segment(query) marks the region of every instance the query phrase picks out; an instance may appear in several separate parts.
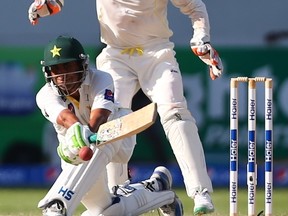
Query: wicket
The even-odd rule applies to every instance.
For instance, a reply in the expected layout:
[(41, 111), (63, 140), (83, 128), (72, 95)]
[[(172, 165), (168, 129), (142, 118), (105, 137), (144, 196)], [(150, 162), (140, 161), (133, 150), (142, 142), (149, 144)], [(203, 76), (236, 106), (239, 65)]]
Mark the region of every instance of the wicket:
[(231, 78), (230, 87), (230, 190), (230, 216), (237, 216), (238, 214), (237, 204), (238, 190), (238, 102), (238, 86), (239, 82), (244, 82), (248, 83), (248, 154), (247, 175), (248, 197), (248, 216), (256, 216), (255, 209), (256, 194), (257, 178), (256, 148), (256, 86), (257, 82), (265, 82), (265, 216), (272, 216), (272, 203), (273, 181), (273, 107), (273, 82), (271, 78), (261, 77), (247, 78), (249, 77), (238, 77), (236, 78)]

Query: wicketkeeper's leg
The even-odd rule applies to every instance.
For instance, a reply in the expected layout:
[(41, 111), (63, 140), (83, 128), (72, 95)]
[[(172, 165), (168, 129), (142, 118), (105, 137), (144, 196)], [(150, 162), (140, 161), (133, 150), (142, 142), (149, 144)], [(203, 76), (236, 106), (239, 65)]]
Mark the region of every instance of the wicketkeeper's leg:
[(183, 175), (184, 181), (188, 195), (189, 197), (194, 197), (196, 190), (200, 190), (207, 188), (209, 192), (213, 192), (211, 181), (209, 176), (208, 176), (205, 159), (202, 144), (198, 133), (198, 129), (195, 123), (195, 119), (193, 118), (188, 110), (184, 108), (175, 108), (170, 110), (161, 116), (161, 122), (163, 126), (170, 143)]

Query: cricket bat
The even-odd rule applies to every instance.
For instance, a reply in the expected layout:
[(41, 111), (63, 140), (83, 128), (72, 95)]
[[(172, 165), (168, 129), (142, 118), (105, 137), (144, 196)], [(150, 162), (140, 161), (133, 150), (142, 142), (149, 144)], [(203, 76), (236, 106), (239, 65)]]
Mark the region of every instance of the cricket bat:
[[(105, 123), (100, 126), (96, 134), (89, 137), (89, 142), (95, 146), (93, 147), (97, 147), (114, 142), (139, 133), (143, 131), (149, 127), (155, 122), (157, 114), (156, 109), (156, 103), (150, 103), (150, 104), (138, 110), (131, 113)], [(79, 151), (79, 156), (82, 160), (87, 161), (91, 159), (93, 155), (93, 150), (87, 146), (83, 146)]]
[(157, 114), (156, 109), (156, 103), (150, 103), (150, 104), (140, 109), (129, 114), (116, 119), (112, 120), (101, 125), (100, 126), (97, 133), (97, 136), (90, 137), (90, 141), (96, 145), (97, 147), (103, 145), (134, 135), (139, 133), (150, 127), (154, 123), (156, 119)]

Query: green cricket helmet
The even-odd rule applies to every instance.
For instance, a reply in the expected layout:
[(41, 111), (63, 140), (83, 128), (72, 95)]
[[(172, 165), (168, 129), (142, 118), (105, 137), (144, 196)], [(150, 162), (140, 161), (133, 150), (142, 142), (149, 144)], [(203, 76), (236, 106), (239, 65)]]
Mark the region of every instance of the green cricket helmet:
[(73, 61), (82, 60), (81, 56), (86, 54), (82, 46), (79, 41), (72, 37), (71, 37), (60, 36), (50, 42), (45, 48), (44, 53), (44, 66), (50, 66), (69, 62)]
[[(43, 71), (45, 76), (46, 82), (50, 83), (53, 89), (57, 91), (58, 94), (66, 96), (70, 95), (76, 92), (80, 87), (86, 76), (88, 65), (89, 60), (89, 56), (85, 54), (83, 47), (79, 41), (72, 37), (60, 36), (53, 40), (45, 47), (44, 52), (44, 59), (41, 63), (43, 66)], [(61, 64), (67, 63), (77, 61), (82, 66), (83, 70), (77, 71), (70, 71), (64, 74), (62, 72), (61, 76), (65, 76), (65, 81), (67, 76), (73, 74), (79, 74), (79, 80), (73, 82), (65, 82), (60, 85), (55, 82), (56, 78), (60, 75), (56, 75), (52, 76), (51, 73), (51, 66)], [(71, 89), (73, 85), (74, 89), (71, 93), (71, 90), (69, 92), (69, 86)]]

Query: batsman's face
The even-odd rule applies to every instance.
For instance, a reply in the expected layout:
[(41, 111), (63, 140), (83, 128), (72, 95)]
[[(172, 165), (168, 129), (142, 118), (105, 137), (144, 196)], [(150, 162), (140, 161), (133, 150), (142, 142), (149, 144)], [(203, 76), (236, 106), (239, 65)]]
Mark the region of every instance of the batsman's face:
[(51, 66), (51, 77), (53, 81), (54, 84), (66, 95), (70, 95), (76, 92), (80, 87), (83, 81), (84, 77), (84, 72), (83, 67), (81, 63), (77, 61), (72, 61), (74, 62), (70, 62)]

